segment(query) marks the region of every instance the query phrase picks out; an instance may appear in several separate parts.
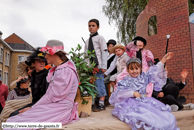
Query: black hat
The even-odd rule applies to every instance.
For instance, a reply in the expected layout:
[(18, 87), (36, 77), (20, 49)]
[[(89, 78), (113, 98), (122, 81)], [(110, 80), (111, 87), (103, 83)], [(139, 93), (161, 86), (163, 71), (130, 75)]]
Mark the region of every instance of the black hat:
[(146, 47), (147, 40), (146, 42), (146, 39), (142, 38), (144, 37), (137, 36), (131, 41), (134, 41), (135, 46), (137, 41), (142, 41)]
[(107, 46), (110, 44), (116, 45), (116, 41), (112, 39), (110, 39), (107, 44)]
[(21, 80), (17, 82), (16, 87), (20, 88), (18, 87), (20, 87), (20, 83), (24, 83), (30, 80), (27, 79), (29, 78), (25, 78), (21, 79)]
[(45, 58), (45, 53), (44, 53), (40, 51), (39, 52), (39, 48), (33, 52), (30, 56), (28, 56), (26, 61), (24, 62), (29, 66), (31, 66), (31, 63), (34, 61), (32, 60), (38, 59), (42, 60), (46, 62), (47, 60)]

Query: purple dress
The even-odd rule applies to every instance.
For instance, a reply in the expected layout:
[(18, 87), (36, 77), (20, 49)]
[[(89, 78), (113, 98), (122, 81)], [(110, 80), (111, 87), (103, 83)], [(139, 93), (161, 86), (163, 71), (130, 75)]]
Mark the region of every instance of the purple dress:
[[(161, 79), (155, 72), (157, 71), (157, 67), (155, 66), (151, 66), (147, 73), (143, 73), (136, 78), (134, 78), (127, 76), (122, 80), (118, 82), (118, 86), (116, 91), (112, 93), (112, 94), (109, 100), (110, 104), (114, 106), (114, 108), (112, 111), (112, 115), (116, 116), (122, 121), (128, 124), (132, 129), (133, 130), (141, 129), (150, 130), (178, 130), (175, 115), (171, 114), (171, 110), (169, 105), (166, 105), (159, 101), (151, 97), (146, 97), (142, 94), (146, 94), (146, 87), (151, 81), (154, 85), (154, 89), (156, 90), (160, 90), (162, 82), (165, 79)], [(141, 98), (136, 98), (133, 96), (133, 92), (137, 92), (141, 94)]]
[(74, 102), (79, 82), (76, 70), (76, 68), (73, 63), (74, 62), (68, 61), (67, 62), (57, 67), (52, 68), (49, 72), (48, 76), (47, 77), (47, 81), (49, 82), (49, 86), (45, 94), (36, 104), (32, 106), (32, 108), (23, 113), (16, 116), (11, 117), (6, 121), (9, 122), (62, 122), (63, 125), (66, 124), (73, 122), (78, 120), (79, 118), (77, 110), (78, 104)]

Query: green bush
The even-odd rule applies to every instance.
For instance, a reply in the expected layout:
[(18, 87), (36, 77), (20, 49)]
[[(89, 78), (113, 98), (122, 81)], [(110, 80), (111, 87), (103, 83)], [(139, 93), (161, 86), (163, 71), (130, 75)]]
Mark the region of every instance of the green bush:
[[(92, 52), (88, 51), (87, 54), (83, 52), (80, 52), (82, 48), (82, 47), (79, 43), (78, 46), (74, 49), (75, 48), (71, 48), (71, 51), (68, 53), (71, 55), (71, 59), (74, 63), (77, 69), (77, 71), (79, 78), (79, 88), (81, 92), (81, 95), (82, 97), (87, 96), (92, 96), (93, 99), (93, 101), (97, 93), (95, 84), (94, 83), (97, 78), (95, 75), (95, 70), (94, 72), (95, 64), (96, 63), (89, 63), (89, 65), (86, 61), (86, 59), (93, 57), (95, 57), (95, 55), (94, 51)], [(84, 100), (83, 103), (84, 104), (86, 103), (87, 105), (87, 101)]]

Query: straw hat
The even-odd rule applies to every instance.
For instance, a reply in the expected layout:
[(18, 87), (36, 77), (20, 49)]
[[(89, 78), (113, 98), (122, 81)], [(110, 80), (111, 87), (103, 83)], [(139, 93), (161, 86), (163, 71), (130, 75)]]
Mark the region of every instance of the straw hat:
[(17, 65), (17, 71), (20, 76), (28, 76), (28, 74), (26, 70), (27, 66), (25, 62), (25, 61), (21, 62)]
[(118, 49), (119, 48), (125, 51), (125, 46), (121, 45), (122, 44), (118, 44), (116, 45), (111, 49), (111, 53), (115, 53), (115, 49)]

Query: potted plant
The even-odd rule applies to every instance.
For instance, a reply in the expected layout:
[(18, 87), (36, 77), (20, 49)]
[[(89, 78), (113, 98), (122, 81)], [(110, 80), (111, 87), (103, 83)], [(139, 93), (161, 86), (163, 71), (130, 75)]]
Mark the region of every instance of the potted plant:
[(91, 113), (91, 109), (92, 101), (96, 95), (97, 94), (96, 87), (94, 83), (96, 79), (95, 73), (99, 71), (97, 68), (93, 68), (95, 67), (95, 63), (88, 63), (87, 64), (86, 59), (93, 57), (95, 57), (94, 51), (92, 52), (88, 51), (87, 54), (83, 52), (80, 52), (82, 48), (82, 47), (79, 43), (78, 46), (74, 49), (75, 48), (71, 48), (71, 51), (68, 53), (71, 54), (71, 58), (70, 58), (74, 63), (77, 69), (77, 71), (79, 78), (79, 85), (78, 90), (75, 101), (78, 102), (78, 113), (80, 116), (81, 111), (89, 114), (88, 115), (92, 114)]

